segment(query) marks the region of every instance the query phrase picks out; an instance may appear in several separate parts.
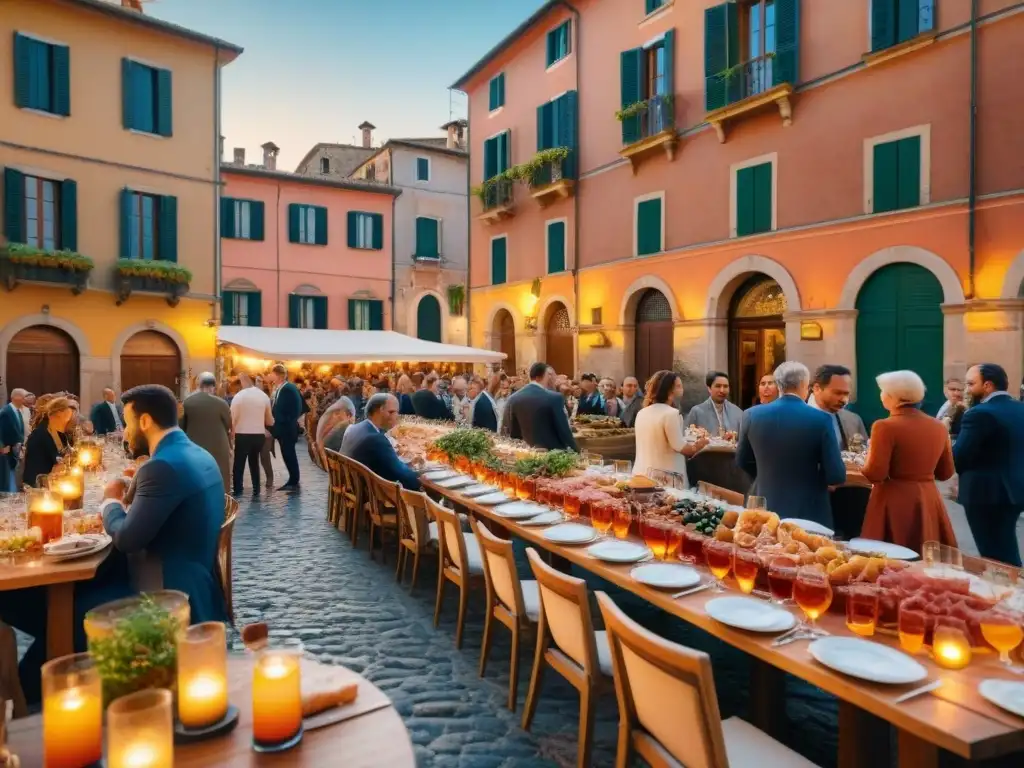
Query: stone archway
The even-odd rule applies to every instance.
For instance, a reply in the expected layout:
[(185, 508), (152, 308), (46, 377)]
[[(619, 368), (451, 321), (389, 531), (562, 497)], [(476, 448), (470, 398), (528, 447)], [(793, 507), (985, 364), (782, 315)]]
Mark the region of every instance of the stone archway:
[(120, 374), (121, 386), (126, 390), (136, 386), (147, 384), (158, 384), (168, 387), (177, 397), (181, 395), (185, 383), (183, 374), (184, 370), (180, 350), (173, 340), (167, 335), (155, 330), (143, 330), (128, 338), (123, 345), (120, 357)]
[[(63, 332), (71, 338), (78, 351), (78, 377), (72, 390), (88, 403), (91, 396), (89, 389), (89, 376), (86, 371), (91, 361), (91, 349), (88, 339), (82, 330), (68, 320), (48, 314), (34, 314), (18, 317), (10, 322), (0, 330), (0, 393), (5, 403), (11, 389), (10, 380), (7, 364), (7, 352), (14, 337), (21, 331), (34, 326), (50, 326)], [(46, 394), (40, 392), (34, 394)]]
[[(502, 369), (509, 375), (515, 375), (517, 368), (516, 335), (515, 321), (509, 309), (501, 308), (493, 315), (491, 330), (492, 348), (506, 355), (505, 359), (501, 364)], [(494, 340), (498, 342), (494, 347)]]
[(428, 293), (420, 297), (416, 305), (416, 326), (415, 330), (416, 338), (428, 341), (439, 343), (443, 342), (443, 326), (441, 302), (435, 295)]
[(1004, 279), (1001, 296), (1002, 299), (1013, 299), (1024, 298), (1024, 249), (1022, 249), (1010, 263)]
[(6, 347), (6, 369), (9, 373), (8, 390), (23, 389), (38, 395), (61, 392), (67, 392), (81, 396), (80, 351), (73, 338), (65, 331), (53, 325), (40, 324), (27, 327), (16, 333)]
[(898, 263), (910, 263), (923, 267), (932, 273), (941, 285), (944, 304), (963, 304), (965, 300), (961, 279), (951, 265), (943, 258), (927, 250), (914, 246), (893, 246), (876, 252), (859, 262), (850, 273), (845, 281), (836, 309), (847, 310), (856, 308), (857, 298), (864, 285), (873, 274), (883, 267)]
[(544, 339), (544, 361), (558, 373), (573, 377), (575, 373), (574, 357), (575, 337), (572, 326), (572, 320), (567, 306), (561, 302), (553, 301), (547, 304), (544, 314), (537, 316), (541, 319)]
[(133, 337), (142, 332), (149, 331), (154, 331), (169, 339), (177, 349), (179, 369), (179, 390), (172, 389), (179, 398), (185, 394), (184, 389), (187, 382), (185, 375), (191, 364), (190, 354), (187, 344), (181, 334), (173, 328), (156, 320), (149, 320), (142, 323), (134, 324), (124, 329), (113, 342), (111, 350), (111, 359), (113, 367), (114, 379), (113, 387), (119, 392), (125, 389), (123, 380), (121, 359), (127, 343)]
[(406, 305), (406, 327), (409, 335), (415, 338), (420, 338), (420, 312), (421, 304), (427, 297), (431, 297), (437, 301), (440, 313), (440, 341), (444, 343), (450, 318), (449, 305), (440, 292), (428, 289), (417, 292)]

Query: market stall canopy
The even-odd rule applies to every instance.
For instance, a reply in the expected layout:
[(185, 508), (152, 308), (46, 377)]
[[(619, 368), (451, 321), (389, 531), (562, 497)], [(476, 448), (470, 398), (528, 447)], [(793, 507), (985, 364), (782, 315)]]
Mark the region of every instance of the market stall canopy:
[(246, 354), (277, 360), (331, 363), (374, 362), (424, 362), (493, 363), (502, 361), (507, 355), (495, 351), (426, 341), (392, 331), (324, 330), (233, 326), (223, 326), (218, 329), (218, 343), (233, 345)]

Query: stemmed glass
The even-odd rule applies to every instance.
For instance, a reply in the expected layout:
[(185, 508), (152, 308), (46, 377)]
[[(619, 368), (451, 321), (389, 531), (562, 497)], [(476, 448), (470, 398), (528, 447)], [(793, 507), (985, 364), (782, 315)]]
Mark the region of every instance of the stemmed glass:
[(828, 610), (833, 598), (833, 593), (827, 573), (818, 566), (804, 566), (799, 568), (794, 586), (794, 600), (804, 613), (806, 620), (801, 620), (801, 626), (792, 639), (813, 639), (830, 634), (816, 625), (817, 619)]
[(768, 566), (768, 579), (771, 601), (778, 605), (790, 605), (793, 601), (793, 592), (798, 570), (798, 561), (791, 556), (777, 556), (771, 560)]
[(1006, 607), (997, 605), (982, 616), (980, 624), (982, 635), (987, 642), (1000, 653), (1000, 660), (1009, 670), (1019, 674), (1024, 674), (1024, 668), (1016, 666), (1011, 658), (1010, 653), (1024, 641), (1024, 629), (1022, 625), (1024, 618), (1021, 613), (1012, 610)]
[(711, 590), (717, 592), (725, 591), (723, 581), (729, 574), (733, 566), (734, 553), (735, 545), (730, 542), (725, 542), (712, 538), (707, 538), (703, 545), (703, 551), (708, 567), (714, 578), (712, 583)]
[(747, 498), (746, 508), (750, 510), (759, 511), (767, 510), (767, 505), (765, 497), (761, 496), (752, 495)]

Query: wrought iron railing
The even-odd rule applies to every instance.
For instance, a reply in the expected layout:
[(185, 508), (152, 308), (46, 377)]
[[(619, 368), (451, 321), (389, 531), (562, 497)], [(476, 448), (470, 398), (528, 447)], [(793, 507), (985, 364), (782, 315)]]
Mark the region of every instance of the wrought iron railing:
[(671, 94), (661, 94), (646, 100), (647, 108), (639, 113), (640, 131), (640, 139), (645, 139), (656, 135), (664, 131), (675, 127), (674, 98)]
[(731, 102), (752, 96), (766, 91), (773, 87), (773, 76), (774, 54), (768, 54), (747, 60), (728, 72), (728, 88)]
[(484, 186), (482, 198), (483, 208), (485, 211), (506, 206), (511, 205), (513, 201), (513, 182), (509, 179), (499, 179), (486, 182)]

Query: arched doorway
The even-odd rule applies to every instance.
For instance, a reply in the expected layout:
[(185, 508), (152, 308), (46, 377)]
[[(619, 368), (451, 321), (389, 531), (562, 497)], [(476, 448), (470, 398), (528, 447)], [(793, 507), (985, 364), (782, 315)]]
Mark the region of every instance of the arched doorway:
[(786, 360), (786, 340), (783, 316), (787, 309), (787, 299), (778, 282), (763, 274), (754, 274), (738, 287), (732, 298), (729, 315), (729, 351), (731, 387), (731, 399), (742, 408), (750, 407), (756, 399), (758, 382), (764, 374), (773, 372), (777, 366)]
[(570, 377), (574, 377), (574, 344), (570, 316), (564, 304), (555, 301), (548, 309), (545, 327), (546, 357), (545, 361), (559, 374), (564, 374)]
[(142, 331), (130, 337), (124, 344), (121, 355), (121, 387), (123, 391), (144, 384), (160, 384), (169, 388), (176, 396), (180, 396), (181, 357), (178, 348), (168, 336), (156, 331)]
[(60, 392), (68, 392), (79, 395), (80, 378), (79, 351), (73, 339), (61, 329), (45, 325), (34, 325), (23, 329), (14, 335), (7, 347), (6, 365), (8, 394), (17, 387), (38, 395)]
[(442, 339), (442, 316), (440, 303), (436, 297), (430, 294), (426, 294), (420, 300), (417, 307), (417, 338), (440, 343)]
[(875, 377), (880, 373), (896, 370), (912, 370), (922, 377), (927, 388), (924, 410), (934, 414), (943, 402), (943, 331), (944, 321), (941, 309), (944, 295), (940, 282), (931, 271), (914, 263), (897, 263), (880, 268), (868, 278), (857, 295), (856, 306), (858, 313), (856, 325), (857, 397), (855, 408), (869, 426), (873, 421), (886, 415), (881, 405)]
[(509, 310), (501, 309), (496, 313), (493, 323), (492, 333), (498, 340), (497, 350), (507, 356), (501, 364), (502, 369), (509, 375), (515, 375), (517, 369), (516, 350), (516, 340), (514, 320)]
[(635, 348), (634, 375), (643, 387), (645, 382), (658, 370), (671, 370), (673, 363), (673, 329), (671, 305), (665, 295), (657, 289), (649, 288), (644, 291), (637, 304), (635, 319)]

